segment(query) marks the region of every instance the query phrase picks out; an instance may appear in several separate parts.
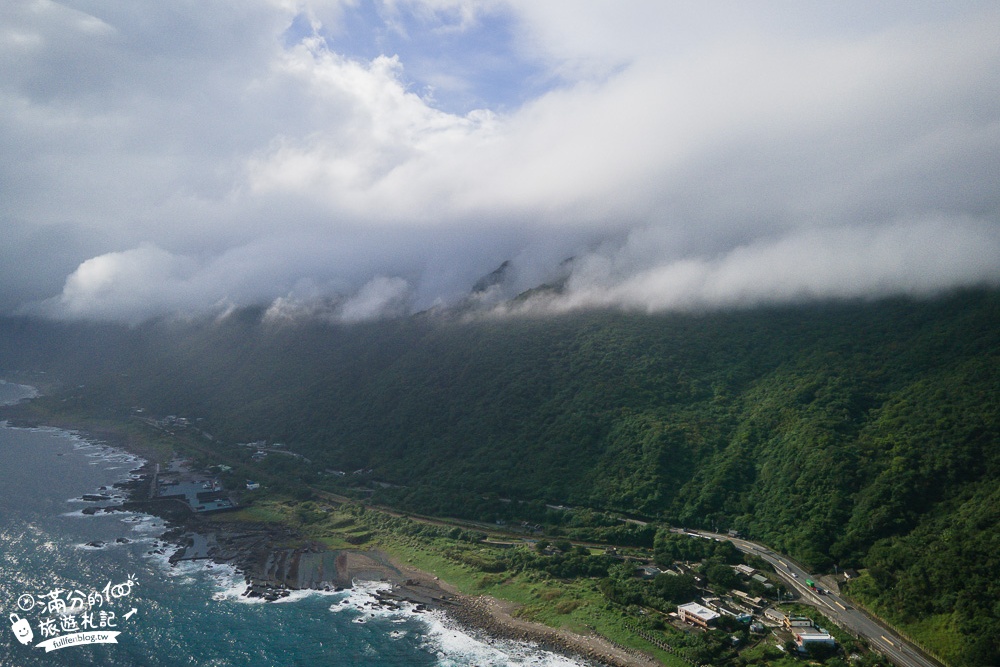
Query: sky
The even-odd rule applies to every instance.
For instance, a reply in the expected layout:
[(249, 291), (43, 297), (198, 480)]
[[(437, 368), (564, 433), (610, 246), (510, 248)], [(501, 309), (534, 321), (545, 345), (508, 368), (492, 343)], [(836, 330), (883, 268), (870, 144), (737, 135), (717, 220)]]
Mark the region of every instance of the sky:
[[(902, 294), (923, 296), (958, 287), (1000, 284), (1000, 9), (993, 0), (806, 3), (787, 0), (676, 2), (669, 0), (172, 0), (13, 0), (0, 4), (0, 313), (135, 322), (161, 315), (221, 314), (241, 305), (263, 304), (274, 317), (319, 316), (348, 323), (460, 303), (478, 279), (509, 259), (509, 267), (485, 305), (496, 313), (556, 313), (596, 307), (656, 312)], [(533, 286), (557, 283), (564, 287), (512, 303), (503, 301)]]

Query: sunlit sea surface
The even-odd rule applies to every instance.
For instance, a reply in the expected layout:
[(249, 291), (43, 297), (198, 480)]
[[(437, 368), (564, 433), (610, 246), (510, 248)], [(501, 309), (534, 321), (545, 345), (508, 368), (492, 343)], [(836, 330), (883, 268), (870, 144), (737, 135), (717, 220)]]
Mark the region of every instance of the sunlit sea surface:
[[(158, 539), (165, 527), (160, 519), (146, 515), (121, 513), (87, 516), (80, 511), (91, 504), (80, 499), (125, 478), (142, 462), (128, 454), (57, 429), (16, 429), (0, 425), (0, 610), (7, 625), (0, 630), (0, 666), (64, 665), (333, 666), (452, 666), (577, 665), (582, 664), (528, 645), (478, 638), (459, 630), (442, 613), (419, 613), (407, 607), (397, 611), (380, 610), (374, 602), (375, 583), (362, 584), (341, 593), (297, 592), (279, 603), (250, 602), (241, 596), (244, 578), (230, 567), (200, 561), (171, 567), (166, 559), (173, 549)], [(106, 630), (120, 632), (114, 644), (69, 645), (47, 652), (37, 644), (81, 630), (63, 630), (57, 608), (49, 613), (53, 600), (74, 598), (87, 598), (95, 629), (105, 611)], [(10, 402), (30, 394), (29, 387), (0, 382), (0, 402)], [(34, 637), (23, 646), (13, 632), (15, 620), (27, 621)], [(40, 629), (45, 619), (50, 621), (48, 637)], [(119, 593), (98, 604), (107, 592)]]

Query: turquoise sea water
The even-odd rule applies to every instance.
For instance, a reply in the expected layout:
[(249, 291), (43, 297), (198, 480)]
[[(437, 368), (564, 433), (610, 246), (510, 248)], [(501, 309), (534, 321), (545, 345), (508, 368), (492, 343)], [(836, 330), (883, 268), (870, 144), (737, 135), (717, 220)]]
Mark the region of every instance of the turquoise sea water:
[[(476, 638), (454, 627), (444, 616), (405, 609), (397, 612), (382, 611), (373, 605), (374, 582), (343, 593), (297, 592), (280, 603), (247, 602), (242, 596), (244, 578), (227, 566), (187, 563), (172, 568), (166, 561), (171, 548), (158, 540), (163, 528), (161, 519), (135, 514), (82, 515), (82, 496), (126, 478), (139, 462), (126, 454), (55, 429), (16, 429), (0, 426), (0, 610), (7, 627), (0, 628), (0, 667), (101, 665), (296, 666), (300, 665), (451, 666), (577, 665), (582, 664), (526, 645)], [(38, 643), (82, 632), (119, 632), (115, 644), (67, 645), (47, 653)], [(27, 392), (18, 385), (0, 384), (0, 402), (15, 400)], [(18, 641), (13, 621), (27, 622), (33, 636), (27, 646)], [(59, 604), (78, 605), (80, 613), (59, 615)]]

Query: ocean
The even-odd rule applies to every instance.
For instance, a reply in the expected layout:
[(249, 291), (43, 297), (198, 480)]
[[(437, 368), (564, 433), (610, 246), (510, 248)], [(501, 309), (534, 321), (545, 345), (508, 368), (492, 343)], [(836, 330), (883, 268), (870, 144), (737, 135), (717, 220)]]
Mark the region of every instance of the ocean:
[[(379, 583), (364, 583), (341, 593), (299, 591), (275, 604), (243, 599), (243, 577), (231, 567), (199, 561), (170, 566), (167, 559), (173, 548), (160, 540), (164, 521), (147, 515), (124, 513), (84, 515), (82, 495), (108, 492), (142, 462), (130, 455), (58, 429), (17, 429), (2, 425), (0, 429), (0, 609), (10, 628), (0, 631), (0, 667), (101, 665), (114, 666), (325, 666), (489, 667), (537, 665), (572, 667), (584, 664), (527, 644), (489, 639), (462, 631), (440, 612), (418, 612), (407, 606), (395, 611), (377, 608), (374, 593)], [(30, 387), (0, 382), (0, 403), (30, 396)]]

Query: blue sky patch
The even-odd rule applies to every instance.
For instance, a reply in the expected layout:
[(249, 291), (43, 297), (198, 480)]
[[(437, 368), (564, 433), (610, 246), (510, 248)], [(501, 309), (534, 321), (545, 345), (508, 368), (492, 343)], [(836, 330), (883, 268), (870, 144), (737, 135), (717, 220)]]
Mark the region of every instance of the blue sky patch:
[[(381, 55), (398, 56), (403, 68), (403, 75), (411, 90), (425, 98), (435, 107), (451, 113), (464, 114), (474, 109), (485, 108), (500, 112), (510, 111), (558, 85), (559, 81), (542, 67), (541, 63), (530, 60), (518, 51), (515, 39), (515, 22), (512, 16), (500, 12), (480, 14), (471, 25), (462, 26), (457, 17), (440, 14), (417, 14), (402, 6), (390, 15), (378, 2), (362, 1), (354, 8), (345, 8), (340, 25), (321, 27), (320, 34), (331, 51), (360, 60), (370, 60)], [(299, 14), (285, 33), (286, 47), (314, 34), (309, 19)]]

